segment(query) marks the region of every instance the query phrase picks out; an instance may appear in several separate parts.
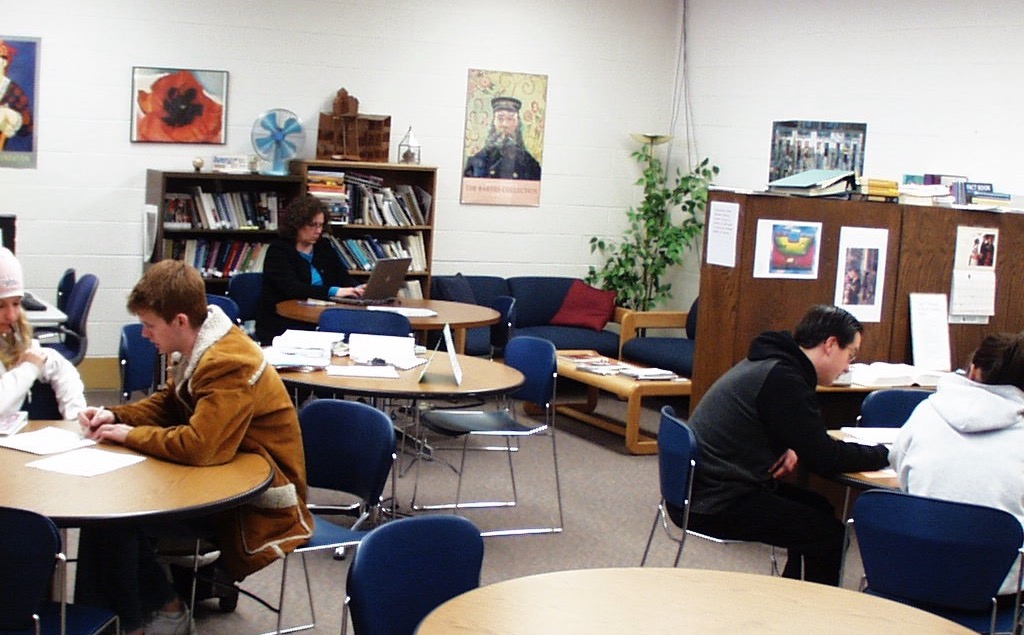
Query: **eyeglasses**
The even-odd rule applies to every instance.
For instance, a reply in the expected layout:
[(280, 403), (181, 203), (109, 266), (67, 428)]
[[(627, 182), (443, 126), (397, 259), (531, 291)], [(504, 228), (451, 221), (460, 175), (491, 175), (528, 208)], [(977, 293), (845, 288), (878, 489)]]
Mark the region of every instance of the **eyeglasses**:
[(844, 350), (848, 351), (849, 359), (849, 363), (853, 363), (857, 359), (859, 352), (859, 348), (853, 347), (846, 347)]
[(322, 229), (325, 225), (325, 223), (321, 222), (308, 222), (305, 226), (315, 229)]

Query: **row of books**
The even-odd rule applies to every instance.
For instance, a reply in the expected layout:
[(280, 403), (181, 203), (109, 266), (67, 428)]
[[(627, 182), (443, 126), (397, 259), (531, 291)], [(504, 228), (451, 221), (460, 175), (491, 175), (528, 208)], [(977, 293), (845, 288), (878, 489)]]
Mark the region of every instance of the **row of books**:
[(162, 217), (164, 229), (203, 229), (207, 230), (226, 229), (253, 229), (276, 230), (278, 225), (278, 215), (281, 202), (276, 191), (253, 192), (249, 191), (231, 192), (206, 192), (196, 185), (190, 194), (168, 192), (165, 196)]
[(262, 271), (266, 252), (267, 243), (228, 239), (216, 240), (200, 238), (196, 239), (165, 239), (164, 254), (171, 258), (189, 263), (199, 270), (205, 277), (225, 278), (237, 273)]
[(356, 223), (370, 225), (411, 227), (428, 225), (432, 196), (421, 187), (405, 184), (398, 184), (392, 187), (385, 186), (383, 179), (374, 175), (350, 172), (349, 173), (311, 170), (307, 174), (307, 192), (323, 200), (327, 206), (331, 222), (342, 224)]
[(413, 259), (409, 270), (416, 272), (427, 271), (426, 256), (423, 240), (419, 233), (392, 239), (386, 239), (370, 236), (348, 238), (328, 237), (342, 261), (349, 270), (371, 271), (379, 258), (409, 257)]

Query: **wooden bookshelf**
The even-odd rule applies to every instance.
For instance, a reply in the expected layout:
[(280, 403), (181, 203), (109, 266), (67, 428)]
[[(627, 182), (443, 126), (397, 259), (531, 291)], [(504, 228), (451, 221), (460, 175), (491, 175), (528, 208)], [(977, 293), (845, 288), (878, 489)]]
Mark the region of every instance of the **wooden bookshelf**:
[(419, 293), (426, 297), (429, 292), (432, 263), (432, 250), (436, 201), (436, 167), (393, 163), (322, 160), (298, 160), (290, 162), (291, 172), (305, 184), (305, 191), (323, 197), (329, 208), (331, 233), (337, 240), (343, 253), (342, 258), (354, 276), (367, 276), (376, 258), (407, 254), (414, 259), (406, 280), (419, 283)]
[[(171, 172), (147, 169), (145, 202), (157, 208), (156, 235), (150, 263), (169, 258), (188, 260), (202, 272), (210, 293), (224, 293), (230, 275), (236, 272), (261, 270), (261, 252), (263, 247), (277, 237), (276, 214), (304, 191), (303, 177), (201, 172)], [(215, 217), (202, 213), (203, 197), (208, 204), (212, 201)]]

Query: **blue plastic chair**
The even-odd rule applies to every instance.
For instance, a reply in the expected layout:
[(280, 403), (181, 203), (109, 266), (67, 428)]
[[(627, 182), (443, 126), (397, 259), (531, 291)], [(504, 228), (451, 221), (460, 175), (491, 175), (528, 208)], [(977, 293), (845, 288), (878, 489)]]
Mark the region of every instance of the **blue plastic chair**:
[[(43, 633), (52, 634), (63, 633), (86, 635), (99, 632), (111, 625), (119, 626), (117, 615), (105, 609), (67, 603), (65, 598), (66, 576), (66, 559), (61, 550), (62, 541), (56, 525), (47, 517), (27, 510), (0, 507), (0, 585), (0, 632), (15, 634)], [(56, 602), (48, 600), (55, 573), (59, 598)]]
[(255, 334), (249, 323), (256, 320), (258, 309), (259, 299), (262, 292), (263, 278), (262, 272), (247, 272), (233, 274), (229, 279), (226, 296), (235, 301), (239, 309), (239, 320), (251, 335)]
[(857, 420), (859, 426), (866, 427), (900, 427), (907, 421), (914, 410), (919, 404), (933, 394), (933, 391), (909, 388), (879, 389), (868, 393), (862, 401), (860, 414)]
[[(694, 473), (700, 456), (699, 442), (689, 425), (679, 418), (671, 406), (664, 406), (661, 411), (661, 418), (658, 435), (659, 463), (659, 481), (661, 498), (641, 562), (643, 567), (646, 563), (657, 527), (660, 522), (669, 538), (679, 544), (673, 566), (678, 566), (686, 539), (690, 535), (719, 544), (741, 544), (748, 541), (733, 539), (725, 539), (690, 530), (688, 526)], [(683, 522), (677, 527), (681, 530), (678, 536), (674, 535), (668, 523), (676, 524), (668, 513), (667, 504), (683, 510)], [(775, 547), (771, 545), (769, 574), (778, 574), (779, 570)], [(803, 578), (803, 565), (801, 561), (801, 578)]]
[(76, 270), (68, 267), (62, 275), (58, 282), (56, 294), (56, 307), (60, 310), (66, 312), (71, 293), (76, 283)]
[(344, 333), (346, 342), (351, 333), (394, 336), (409, 336), (412, 332), (412, 328), (408, 318), (401, 314), (387, 311), (373, 311), (361, 309), (328, 308), (321, 313), (318, 322), (318, 330), (324, 331)]
[(230, 320), (236, 324), (241, 325), (240, 314), (240, 309), (237, 303), (230, 297), (213, 294), (207, 294), (207, 304), (219, 306)]
[[(999, 610), (995, 598), (1011, 567), (1022, 562), (1024, 531), (1019, 521), (1009, 512), (985, 506), (930, 498), (889, 490), (870, 490), (860, 494), (846, 528), (855, 532), (865, 575), (863, 588), (866, 592), (932, 612), (978, 632), (1011, 632), (1019, 617), (1016, 609)], [(1015, 607), (1020, 607), (1020, 579), (1019, 574)]]
[(501, 354), (508, 342), (514, 335), (514, 327), (516, 319), (516, 298), (509, 296), (498, 296), (491, 302), (491, 307), (501, 315), (500, 321), (490, 326), (490, 354), (491, 358)]
[[(657, 439), (658, 451), (659, 480), (661, 497), (640, 565), (645, 566), (659, 521), (668, 537), (679, 545), (675, 557), (674, 566), (678, 566), (686, 539), (693, 479), (699, 449), (696, 438), (689, 426), (677, 416), (672, 406), (664, 406), (661, 411), (661, 417)], [(671, 527), (674, 523), (669, 516), (666, 503), (670, 503), (675, 507), (684, 510), (683, 520), (678, 537), (674, 534)]]
[[(461, 460), (455, 502), (446, 504), (424, 505), (419, 509), (454, 509), (492, 507), (514, 507), (518, 501), (513, 456), (520, 449), (512, 446), (512, 440), (546, 433), (550, 436), (559, 522), (555, 526), (496, 530), (484, 532), (486, 536), (561, 532), (564, 524), (554, 420), (554, 404), (557, 374), (556, 350), (549, 340), (528, 336), (517, 336), (508, 341), (505, 352), (505, 364), (520, 371), (526, 379), (522, 385), (499, 402), (499, 410), (474, 410), (434, 409), (421, 414), (421, 423), (432, 431), (450, 437), (462, 437)], [(475, 436), (505, 438), (505, 446), (482, 449), (502, 451), (507, 455), (511, 481), (512, 501), (464, 502), (462, 498), (467, 453), (470, 449), (469, 439)], [(517, 420), (512, 400), (529, 402), (543, 408), (543, 422), (539, 425), (527, 425)], [(415, 509), (419, 470), (422, 461), (418, 461), (412, 503)]]
[[(307, 486), (351, 494), (359, 501), (351, 505), (308, 505), (314, 516), (314, 534), (310, 540), (284, 559), (277, 608), (277, 633), (282, 632), (283, 611), (289, 561), (294, 554), (301, 555), (310, 614), (310, 624), (287, 628), (286, 632), (314, 628), (316, 623), (312, 592), (305, 557), (306, 553), (318, 550), (355, 546), (368, 534), (362, 527), (375, 515), (381, 513), (382, 495), (395, 459), (395, 435), (391, 420), (386, 414), (365, 403), (330, 399), (318, 399), (304, 406), (299, 414), (306, 464)], [(323, 516), (332, 514), (357, 515), (355, 522), (349, 528), (325, 520)], [(395, 496), (393, 478), (391, 498)]]
[(122, 403), (129, 401), (132, 392), (141, 391), (147, 394), (153, 391), (157, 382), (158, 351), (153, 343), (142, 336), (143, 327), (139, 323), (123, 325), (121, 331), (118, 355), (120, 369), (121, 391), (121, 399)]
[(436, 607), (454, 597), (479, 586), (484, 547), (479, 531), (473, 523), (458, 516), (437, 515), (406, 518), (379, 526), (364, 538), (350, 566), (346, 586), (347, 595), (343, 612), (342, 633), (346, 633), (350, 616), (356, 635), (412, 635), (421, 621)]
[(65, 312), (68, 316), (67, 321), (59, 327), (59, 340), (55, 342), (43, 342), (43, 346), (53, 348), (59, 352), (73, 364), (77, 366), (86, 355), (88, 343), (87, 332), (87, 321), (98, 285), (98, 278), (93, 274), (84, 274), (75, 284), (68, 299), (67, 308)]

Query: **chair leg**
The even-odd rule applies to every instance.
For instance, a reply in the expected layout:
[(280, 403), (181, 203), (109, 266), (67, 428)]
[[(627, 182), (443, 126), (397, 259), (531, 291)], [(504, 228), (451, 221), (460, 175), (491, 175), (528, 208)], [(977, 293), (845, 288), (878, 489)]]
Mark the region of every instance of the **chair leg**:
[(645, 566), (653, 540), (654, 536), (656, 532), (660, 515), (660, 512), (656, 512), (643, 555), (640, 564), (641, 567)]

